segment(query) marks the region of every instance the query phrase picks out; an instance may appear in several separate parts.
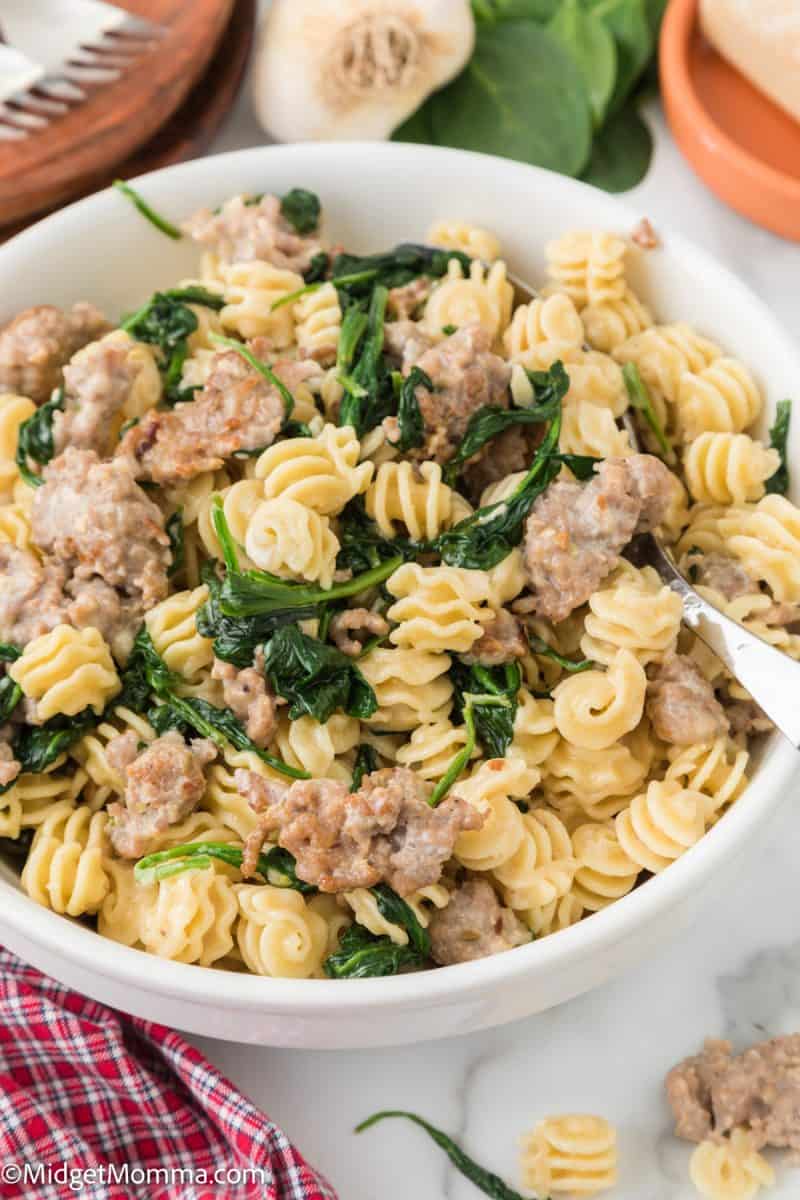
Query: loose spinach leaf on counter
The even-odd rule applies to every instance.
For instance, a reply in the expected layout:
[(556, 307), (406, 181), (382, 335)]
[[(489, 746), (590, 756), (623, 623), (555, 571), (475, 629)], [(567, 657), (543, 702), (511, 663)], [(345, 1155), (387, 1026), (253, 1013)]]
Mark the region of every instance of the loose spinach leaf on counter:
[[(455, 656), (449, 673), (454, 685), (454, 712), (463, 720), (466, 696), (472, 696), (472, 710), (476, 735), (486, 756), (493, 758), (503, 758), (513, 738), (514, 726), (518, 704), (518, 695), (522, 679), (519, 665), (514, 663), (493, 667), (486, 667), (479, 664), (466, 664)], [(481, 703), (475, 696), (500, 697), (506, 702), (502, 705)]]
[[(411, 1121), (424, 1129), (437, 1145), (443, 1149), (454, 1166), (471, 1182), (491, 1200), (524, 1200), (521, 1194), (507, 1186), (500, 1177), (482, 1167), (471, 1158), (446, 1134), (416, 1114), (401, 1110), (384, 1110), (374, 1114), (356, 1126), (355, 1132), (360, 1133), (386, 1118), (402, 1118)], [(548, 1200), (545, 1196), (540, 1200)]]
[(570, 388), (570, 380), (561, 360), (554, 362), (548, 371), (526, 372), (534, 391), (534, 403), (531, 407), (505, 409), (495, 406), (485, 406), (474, 412), (470, 418), (464, 437), (456, 453), (449, 461), (445, 470), (445, 480), (452, 485), (461, 467), (490, 441), (509, 428), (516, 425), (541, 424), (556, 417), (560, 410), (561, 403)]
[(479, 508), (452, 528), (440, 534), (433, 544), (446, 564), (487, 571), (504, 559), (519, 543), (522, 537), (523, 523), (536, 499), (549, 485), (559, 472), (560, 463), (552, 457), (558, 446), (561, 423), (560, 410), (552, 420), (546, 435), (536, 452), (532, 465), (512, 495), (503, 501)]
[[(164, 851), (156, 852), (141, 859), (136, 863), (134, 871), (137, 881), (144, 884), (156, 882), (192, 870), (208, 869), (214, 859), (240, 870), (243, 860), (243, 850), (227, 843), (209, 842), (198, 842), (179, 845)], [(316, 893), (316, 888), (297, 878), (295, 860), (289, 852), (282, 848), (276, 846), (258, 855), (257, 871), (271, 886), (295, 890), (305, 894)]]
[(38, 408), (32, 416), (22, 423), (19, 429), (16, 456), (16, 464), (22, 478), (31, 486), (38, 487), (43, 483), (41, 475), (32, 470), (30, 464), (35, 463), (43, 467), (52, 460), (54, 454), (53, 421), (56, 412), (64, 410), (64, 389), (55, 390), (50, 400)]
[(655, 38), (648, 15), (645, 0), (582, 0), (588, 9), (603, 21), (615, 39), (617, 54), (617, 70), (614, 91), (609, 111), (617, 111), (623, 106), (646, 67), (655, 49)]
[(423, 962), (418, 953), (410, 944), (403, 946), (397, 945), (387, 936), (375, 936), (360, 924), (352, 924), (341, 936), (338, 949), (323, 962), (323, 969), (331, 979), (349, 979), (383, 977), (397, 974), (401, 969), (422, 966)]
[(280, 206), (282, 215), (292, 226), (298, 234), (304, 235), (312, 233), (319, 227), (321, 208), (319, 197), (314, 193), (308, 190), (300, 188), (293, 188), (281, 200)]
[(201, 305), (219, 311), (225, 303), (223, 296), (195, 285), (155, 293), (141, 308), (124, 319), (120, 327), (137, 340), (156, 346), (161, 354), (160, 369), (163, 377), (166, 403), (171, 404), (187, 398), (179, 386), (184, 363), (188, 354), (188, 338), (198, 329), (198, 317), (188, 305), (192, 304)]
[(305, 634), (295, 625), (285, 625), (274, 633), (264, 650), (265, 673), (275, 693), (290, 702), (289, 716), (292, 721), (308, 714), (321, 724), (325, 724), (336, 710), (340, 710), (351, 716), (366, 720), (377, 710), (375, 693), (352, 659), (336, 648)]
[(170, 516), (166, 523), (166, 531), (170, 541), (171, 563), (168, 572), (170, 577), (179, 573), (185, 564), (185, 543), (183, 517), (183, 510), (180, 508)]
[(546, 27), (568, 52), (578, 67), (587, 85), (595, 128), (601, 125), (606, 115), (614, 90), (617, 77), (617, 51), (614, 38), (603, 20), (594, 12), (586, 8), (581, 0), (562, 0)]
[(367, 744), (361, 744), (358, 748), (353, 768), (351, 787), (351, 793), (358, 791), (365, 776), (370, 774), (377, 770), (379, 765), (378, 755), (375, 749)]
[(635, 99), (631, 97), (621, 109), (609, 118), (602, 129), (595, 134), (590, 160), (581, 175), (583, 181), (613, 193), (625, 192), (637, 185), (647, 173), (653, 156), (653, 139), (648, 126), (640, 114)]
[(380, 424), (383, 419), (394, 412), (395, 402), (392, 378), (383, 354), (384, 328), (388, 291), (383, 285), (377, 285), (372, 293), (364, 335), (356, 351), (357, 357), (350, 373), (340, 372), (339, 380), (344, 388), (344, 395), (341, 402), (338, 422), (340, 426), (352, 426), (359, 438)]
[(446, 274), (450, 260), (454, 259), (460, 263), (465, 274), (469, 274), (471, 260), (466, 254), (457, 251), (435, 248), (421, 244), (403, 243), (389, 251), (369, 256), (360, 256), (342, 253), (335, 258), (332, 271), (332, 280), (347, 302), (370, 297), (375, 287), (380, 285), (388, 289), (403, 286), (422, 275), (440, 278)]
[(773, 475), (766, 482), (766, 493), (776, 493), (784, 495), (788, 492), (790, 481), (787, 449), (792, 410), (792, 400), (778, 402), (775, 421), (770, 431), (770, 446), (779, 452), (781, 459), (781, 465)]
[(399, 452), (404, 453), (411, 449), (422, 447), (425, 441), (425, 424), (416, 395), (416, 389), (421, 386), (430, 392), (434, 392), (434, 386), (429, 376), (415, 365), (400, 385), (397, 417), (400, 436), (394, 444)]

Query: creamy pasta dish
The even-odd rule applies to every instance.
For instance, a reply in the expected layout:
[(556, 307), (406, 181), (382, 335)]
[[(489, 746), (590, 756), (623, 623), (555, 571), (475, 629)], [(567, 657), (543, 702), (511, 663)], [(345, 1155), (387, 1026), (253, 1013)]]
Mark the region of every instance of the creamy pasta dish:
[[(89, 303), (21, 311), (0, 330), (0, 839), (30, 898), (121, 943), (173, 960), (271, 976), (347, 979), (457, 963), (509, 950), (563, 929), (623, 897), (692, 847), (746, 788), (750, 739), (769, 728), (760, 709), (681, 623), (681, 599), (627, 551), (638, 533), (657, 530), (701, 593), (741, 624), (792, 656), (800, 657), (800, 513), (786, 497), (788, 404), (782, 405), (768, 446), (750, 435), (765, 399), (748, 367), (683, 322), (660, 324), (631, 288), (625, 268), (643, 250), (618, 234), (573, 231), (547, 246), (547, 277), (536, 300), (519, 304), (494, 235), (456, 222), (437, 225), (424, 241), (358, 257), (324, 241), (318, 197), (298, 188), (284, 196), (237, 197), (187, 220), (182, 234), (198, 243), (198, 276), (147, 298), (115, 324)], [(647, 453), (636, 452), (621, 419), (630, 409)]]

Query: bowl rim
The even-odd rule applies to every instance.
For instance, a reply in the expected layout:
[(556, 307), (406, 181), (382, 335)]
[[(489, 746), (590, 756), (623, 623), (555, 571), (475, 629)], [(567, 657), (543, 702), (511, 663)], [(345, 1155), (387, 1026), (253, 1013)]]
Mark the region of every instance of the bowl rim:
[[(112, 941), (38, 904), (0, 877), (0, 927), (7, 923), (39, 948), (90, 973), (133, 988), (182, 1000), (189, 1004), (210, 1003), (240, 1010), (291, 1014), (299, 1018), (380, 1009), (436, 1007), (555, 969), (589, 951), (611, 950), (655, 918), (678, 905), (692, 890), (703, 891), (724, 861), (746, 847), (746, 836), (781, 799), (783, 787), (799, 764), (794, 749), (776, 734), (758, 771), (770, 773), (770, 784), (751, 781), (745, 794), (701, 840), (662, 873), (583, 922), (511, 951), (471, 962), (386, 978), (349, 980), (276, 979), (174, 962)], [(568, 188), (584, 194), (589, 210), (593, 197), (602, 196), (604, 206), (616, 209), (620, 228), (633, 228), (641, 216), (636, 210), (592, 186), (539, 168), (490, 155), (433, 146), (379, 142), (350, 142), (346, 152), (385, 159), (391, 171), (438, 158), (455, 170), (466, 164), (503, 174), (527, 188), (538, 179), (542, 187)], [(701, 247), (660, 223), (669, 255), (699, 265), (712, 286), (725, 289), (769, 323), (785, 357), (800, 372), (800, 360), (788, 334), (766, 304), (740, 278)], [(135, 185), (188, 180), (190, 196), (192, 175), (205, 176), (212, 162), (222, 179), (241, 162), (272, 157), (330, 159), (333, 168), (344, 147), (339, 143), (303, 143), (257, 147), (199, 159), (153, 171), (132, 180)], [(109, 187), (45, 218), (0, 246), (0, 268), (18, 253), (31, 254), (43, 228), (52, 229), (79, 216), (88, 230), (96, 218), (109, 217), (108, 205), (120, 197)]]
[(800, 203), (800, 181), (755, 157), (723, 131), (700, 100), (692, 81), (689, 69), (689, 45), (699, 18), (700, 0), (671, 0), (664, 15), (660, 40), (660, 76), (670, 104), (683, 109), (694, 127), (694, 140), (706, 151), (724, 156), (735, 169), (759, 186), (768, 186), (789, 202)]

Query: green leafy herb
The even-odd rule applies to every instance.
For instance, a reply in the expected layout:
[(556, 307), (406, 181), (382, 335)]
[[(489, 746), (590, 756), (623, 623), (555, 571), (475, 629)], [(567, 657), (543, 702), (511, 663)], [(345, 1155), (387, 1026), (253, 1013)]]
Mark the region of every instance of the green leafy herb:
[(224, 515), (221, 498), (216, 496), (212, 503), (212, 519), (216, 533), (223, 550), (227, 571), (218, 595), (218, 606), (223, 615), (238, 618), (258, 616), (269, 622), (272, 629), (317, 615), (322, 607), (332, 602), (355, 595), (385, 581), (403, 561), (401, 554), (382, 562), (373, 569), (328, 589), (305, 584), (290, 583), (266, 572), (254, 570), (239, 571), (236, 548)]
[(553, 364), (548, 371), (527, 373), (534, 390), (534, 403), (533, 407), (505, 409), (495, 406), (484, 406), (473, 413), (468, 423), (465, 435), (455, 455), (449, 460), (445, 472), (445, 480), (452, 485), (461, 467), (487, 443), (512, 426), (530, 424), (540, 424), (555, 417), (560, 410), (561, 403), (570, 388), (569, 376), (560, 360)]
[(372, 773), (378, 769), (379, 761), (376, 750), (368, 744), (361, 744), (358, 748), (353, 769), (351, 788), (352, 793), (358, 791), (361, 786), (364, 777)]
[(355, 664), (354, 660), (337, 649), (303, 633), (296, 625), (283, 625), (265, 646), (265, 672), (276, 694), (290, 701), (289, 718), (295, 720), (307, 713), (321, 724), (326, 723), (335, 711), (340, 710), (351, 716), (367, 720), (377, 709), (377, 700), (373, 690)]
[(784, 495), (788, 492), (790, 483), (787, 447), (791, 420), (792, 400), (778, 402), (775, 421), (770, 431), (770, 446), (779, 452), (781, 459), (781, 465), (766, 483), (766, 493), (776, 493)]
[(294, 188), (281, 199), (281, 212), (284, 217), (293, 227), (297, 233), (304, 235), (312, 233), (318, 229), (321, 212), (321, 206), (319, 198), (316, 194), (305, 189)]
[[(482, 1167), (471, 1158), (447, 1135), (416, 1114), (401, 1110), (384, 1110), (374, 1114), (358, 1125), (354, 1132), (360, 1133), (383, 1120), (391, 1118), (402, 1118), (413, 1122), (426, 1131), (436, 1144), (442, 1148), (458, 1171), (481, 1191), (492, 1200), (524, 1200), (521, 1194), (508, 1187), (500, 1177)], [(545, 1196), (540, 1200), (548, 1200)]]
[(447, 273), (449, 262), (454, 259), (460, 263), (465, 274), (469, 273), (471, 259), (461, 252), (405, 242), (389, 251), (369, 256), (358, 256), (350, 254), (339, 254), (334, 261), (332, 272), (333, 281), (348, 303), (354, 300), (371, 297), (374, 288), (379, 285), (389, 289), (402, 286), (423, 275), (439, 279)]
[(532, 650), (535, 654), (553, 661), (564, 670), (571, 674), (578, 674), (594, 668), (598, 665), (591, 659), (572, 660), (562, 655), (550, 646), (542, 639), (529, 633), (528, 640)]
[(599, 127), (604, 119), (613, 94), (617, 77), (617, 53), (615, 41), (606, 24), (593, 12), (585, 7), (580, 0), (562, 0), (547, 27), (575, 61), (587, 85), (595, 127)]
[(624, 192), (636, 186), (647, 173), (653, 156), (653, 140), (649, 128), (639, 113), (637, 103), (632, 98), (616, 113), (610, 117), (603, 128), (595, 136), (591, 157), (581, 176), (582, 180), (612, 193)]
[(615, 39), (617, 50), (617, 76), (610, 108), (612, 112), (617, 111), (623, 106), (646, 67), (654, 51), (655, 43), (644, 0), (582, 0), (587, 8), (604, 22)]
[[(136, 880), (143, 884), (150, 884), (192, 870), (208, 869), (214, 859), (241, 870), (243, 859), (243, 850), (225, 843), (213, 842), (198, 842), (181, 845), (143, 857), (136, 864), (134, 870)], [(273, 847), (268, 851), (258, 855), (257, 872), (272, 886), (291, 889), (307, 894), (314, 893), (317, 889), (297, 878), (295, 860), (289, 852), (279, 847)]]
[(188, 305), (195, 304), (212, 308), (217, 311), (224, 305), (224, 297), (193, 285), (156, 293), (138, 310), (124, 319), (121, 327), (137, 340), (156, 346), (161, 354), (160, 369), (163, 376), (166, 402), (173, 404), (187, 398), (180, 384), (184, 363), (188, 354), (188, 338), (198, 329), (198, 317)]
[(7, 674), (0, 677), (0, 722), (7, 721), (21, 700), (23, 695), (21, 687)]
[(561, 423), (560, 411), (553, 419), (545, 437), (536, 452), (532, 465), (509, 499), (480, 508), (452, 528), (439, 535), (434, 544), (444, 562), (451, 565), (487, 571), (504, 559), (521, 540), (523, 523), (536, 499), (549, 485), (559, 472), (560, 464), (552, 457), (558, 446)]
[[(504, 757), (513, 737), (519, 690), (521, 686), (521, 672), (518, 664), (510, 663), (491, 668), (476, 664), (466, 664), (454, 657), (449, 676), (454, 684), (454, 701), (456, 714), (463, 716), (466, 697), (472, 696), (472, 712), (477, 736), (486, 755), (495, 758)], [(484, 704), (477, 698), (481, 696), (501, 697), (505, 701), (504, 705)]]
[(457, 79), (430, 98), (432, 128), (437, 144), (501, 155), (578, 177), (590, 157), (592, 132), (592, 117), (586, 82), (571, 55), (551, 32), (530, 21), (518, 20), (483, 26), (471, 61)]
[(425, 439), (425, 424), (416, 395), (416, 388), (424, 386), (430, 393), (435, 389), (429, 376), (415, 365), (401, 384), (397, 415), (400, 437), (395, 446), (402, 453), (423, 446)]
[(286, 420), (290, 417), (294, 407), (294, 398), (289, 390), (280, 378), (274, 373), (270, 367), (259, 359), (241, 342), (212, 332), (209, 336), (213, 343), (226, 348), (235, 352), (278, 391), (283, 401)]
[(157, 213), (131, 185), (120, 179), (116, 179), (113, 184), (114, 188), (127, 197), (144, 217), (157, 229), (173, 240), (180, 240), (183, 235), (179, 228), (166, 218)]
[(380, 424), (383, 419), (394, 412), (394, 391), (391, 375), (383, 355), (384, 329), (388, 290), (380, 284), (374, 288), (367, 317), (366, 327), (357, 360), (350, 373), (340, 373), (339, 379), (345, 390), (340, 407), (339, 426), (352, 426), (359, 438)]
[(347, 979), (383, 977), (397, 974), (401, 969), (422, 966), (418, 953), (410, 944), (403, 946), (395, 944), (388, 936), (375, 936), (360, 924), (353, 924), (342, 934), (338, 949), (324, 961), (323, 968), (331, 979)]
[(671, 448), (653, 407), (649, 391), (641, 377), (638, 367), (635, 363), (630, 362), (623, 365), (623, 376), (631, 406), (642, 414), (643, 418), (652, 432), (664, 457), (669, 457), (671, 453)]
[(172, 577), (181, 571), (185, 563), (185, 543), (183, 517), (183, 510), (180, 508), (170, 516), (166, 523), (166, 531), (169, 538), (172, 559), (168, 574)]
[(29, 486), (38, 487), (44, 482), (40, 475), (31, 469), (30, 464), (35, 463), (42, 467), (51, 461), (54, 454), (53, 421), (56, 412), (64, 410), (64, 389), (57, 389), (48, 401), (37, 409), (19, 428), (16, 455), (16, 464), (21, 476)]

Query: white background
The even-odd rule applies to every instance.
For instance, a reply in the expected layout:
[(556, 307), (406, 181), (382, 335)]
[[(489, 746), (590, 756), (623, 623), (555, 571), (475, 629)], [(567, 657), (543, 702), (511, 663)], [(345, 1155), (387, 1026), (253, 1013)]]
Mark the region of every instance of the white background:
[[(705, 1035), (729, 1036), (740, 1046), (767, 1035), (800, 1030), (800, 928), (798, 922), (800, 839), (800, 786), (744, 858), (741, 877), (709, 889), (704, 917), (681, 941), (608, 986), (549, 1013), (485, 1034), (394, 1050), (338, 1053), (270, 1050), (195, 1038), (196, 1044), (279, 1124), (338, 1189), (342, 1200), (473, 1200), (479, 1194), (450, 1167), (442, 1154), (417, 1128), (388, 1122), (357, 1139), (351, 1133), (356, 1122), (380, 1107), (412, 1108), (459, 1137), (476, 1158), (518, 1186), (516, 1141), (541, 1115), (575, 1110), (601, 1113), (619, 1125), (622, 1182), (613, 1194), (618, 1200), (687, 1200), (696, 1195), (687, 1178), (688, 1147), (672, 1138), (662, 1087), (664, 1073), (675, 1061), (698, 1049)], [(655, 161), (645, 182), (625, 198), (654, 222), (682, 231), (734, 269), (770, 304), (796, 338), (800, 337), (800, 250), (751, 225), (715, 200), (683, 161), (655, 105), (648, 114), (657, 142)], [(213, 153), (268, 141), (257, 127), (245, 93), (232, 119), (212, 148)], [(800, 1196), (800, 1173), (781, 1168), (777, 1198)]]

